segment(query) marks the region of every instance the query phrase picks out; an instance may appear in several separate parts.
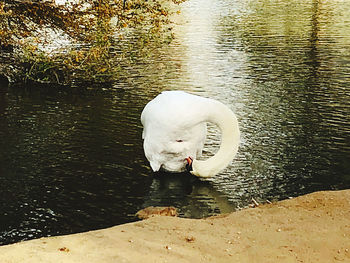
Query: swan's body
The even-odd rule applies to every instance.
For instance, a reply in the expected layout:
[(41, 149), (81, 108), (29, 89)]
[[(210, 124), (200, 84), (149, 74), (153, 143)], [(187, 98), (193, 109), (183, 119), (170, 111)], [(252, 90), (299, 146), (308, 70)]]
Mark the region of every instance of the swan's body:
[[(237, 153), (240, 139), (239, 129), (237, 119), (231, 110), (222, 103), (215, 100), (193, 95), (180, 91), (167, 91), (160, 94), (146, 105), (141, 115), (141, 121), (144, 127), (142, 136), (144, 140), (144, 150), (146, 157), (149, 161), (153, 171), (157, 171), (161, 169), (172, 172), (182, 172), (186, 170), (186, 165), (189, 164), (186, 160), (189, 156), (194, 161), (190, 164), (192, 168), (191, 173), (201, 177), (209, 177), (218, 173), (228, 165)], [(222, 135), (220, 150), (212, 157), (204, 161), (197, 160), (201, 155), (206, 135), (206, 122), (210, 122), (215, 124), (220, 128)]]

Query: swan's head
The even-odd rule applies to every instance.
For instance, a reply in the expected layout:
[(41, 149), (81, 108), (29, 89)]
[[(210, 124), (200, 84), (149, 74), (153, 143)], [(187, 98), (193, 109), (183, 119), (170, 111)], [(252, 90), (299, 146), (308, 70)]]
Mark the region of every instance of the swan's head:
[(210, 177), (216, 174), (213, 170), (208, 167), (206, 167), (205, 162), (194, 159), (192, 157), (188, 157), (185, 159), (187, 163), (186, 166), (186, 170), (192, 174), (199, 177)]
[(199, 177), (211, 177), (216, 175), (217, 174), (224, 168), (228, 165), (228, 161), (227, 160), (214, 158), (213, 157), (206, 160), (201, 160), (193, 159), (192, 157), (188, 157), (185, 159), (187, 163), (186, 166), (186, 170), (192, 174)]

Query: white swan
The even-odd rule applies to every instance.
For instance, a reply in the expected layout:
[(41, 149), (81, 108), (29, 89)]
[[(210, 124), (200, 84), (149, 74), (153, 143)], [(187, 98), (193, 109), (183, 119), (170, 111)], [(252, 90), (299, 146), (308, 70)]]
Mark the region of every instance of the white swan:
[[(141, 121), (144, 127), (142, 137), (144, 140), (144, 151), (153, 171), (158, 171), (161, 169), (171, 172), (183, 172), (187, 168), (193, 174), (200, 177), (208, 177), (213, 176), (225, 169), (237, 153), (240, 140), (240, 133), (237, 119), (233, 112), (226, 106), (220, 102), (215, 100), (194, 95), (181, 91), (164, 91), (146, 105), (141, 114)], [(221, 143), (220, 148), (216, 154), (207, 160), (197, 160), (201, 155), (206, 135), (206, 124), (208, 121), (217, 125), (221, 131)]]

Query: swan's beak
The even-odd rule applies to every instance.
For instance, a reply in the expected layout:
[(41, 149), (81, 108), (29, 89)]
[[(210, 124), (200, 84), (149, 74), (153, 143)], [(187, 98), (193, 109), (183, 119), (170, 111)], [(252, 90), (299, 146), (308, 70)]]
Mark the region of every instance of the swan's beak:
[(187, 171), (190, 172), (194, 169), (192, 167), (193, 159), (191, 157), (187, 157), (185, 160), (187, 161), (186, 168)]

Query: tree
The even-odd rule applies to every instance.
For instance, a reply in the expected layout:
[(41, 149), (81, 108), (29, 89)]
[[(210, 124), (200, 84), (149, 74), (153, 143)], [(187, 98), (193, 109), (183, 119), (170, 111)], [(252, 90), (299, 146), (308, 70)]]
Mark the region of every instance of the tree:
[[(116, 80), (122, 70), (122, 66), (116, 56), (122, 57), (126, 55), (126, 50), (130, 47), (128, 41), (124, 41), (126, 29), (134, 31), (133, 37), (137, 39), (135, 48), (141, 49), (151, 41), (160, 39), (164, 41), (171, 38), (171, 33), (165, 25), (169, 25), (167, 2), (158, 0), (129, 0), (125, 3), (121, 0), (71, 0), (62, 5), (57, 3), (53, 0), (6, 0), (0, 3), (0, 74), (6, 76), (12, 83), (38, 83), (64, 85), (72, 85), (83, 82), (109, 84)], [(182, 1), (171, 0), (176, 4)], [(56, 41), (56, 46), (51, 44)]]

